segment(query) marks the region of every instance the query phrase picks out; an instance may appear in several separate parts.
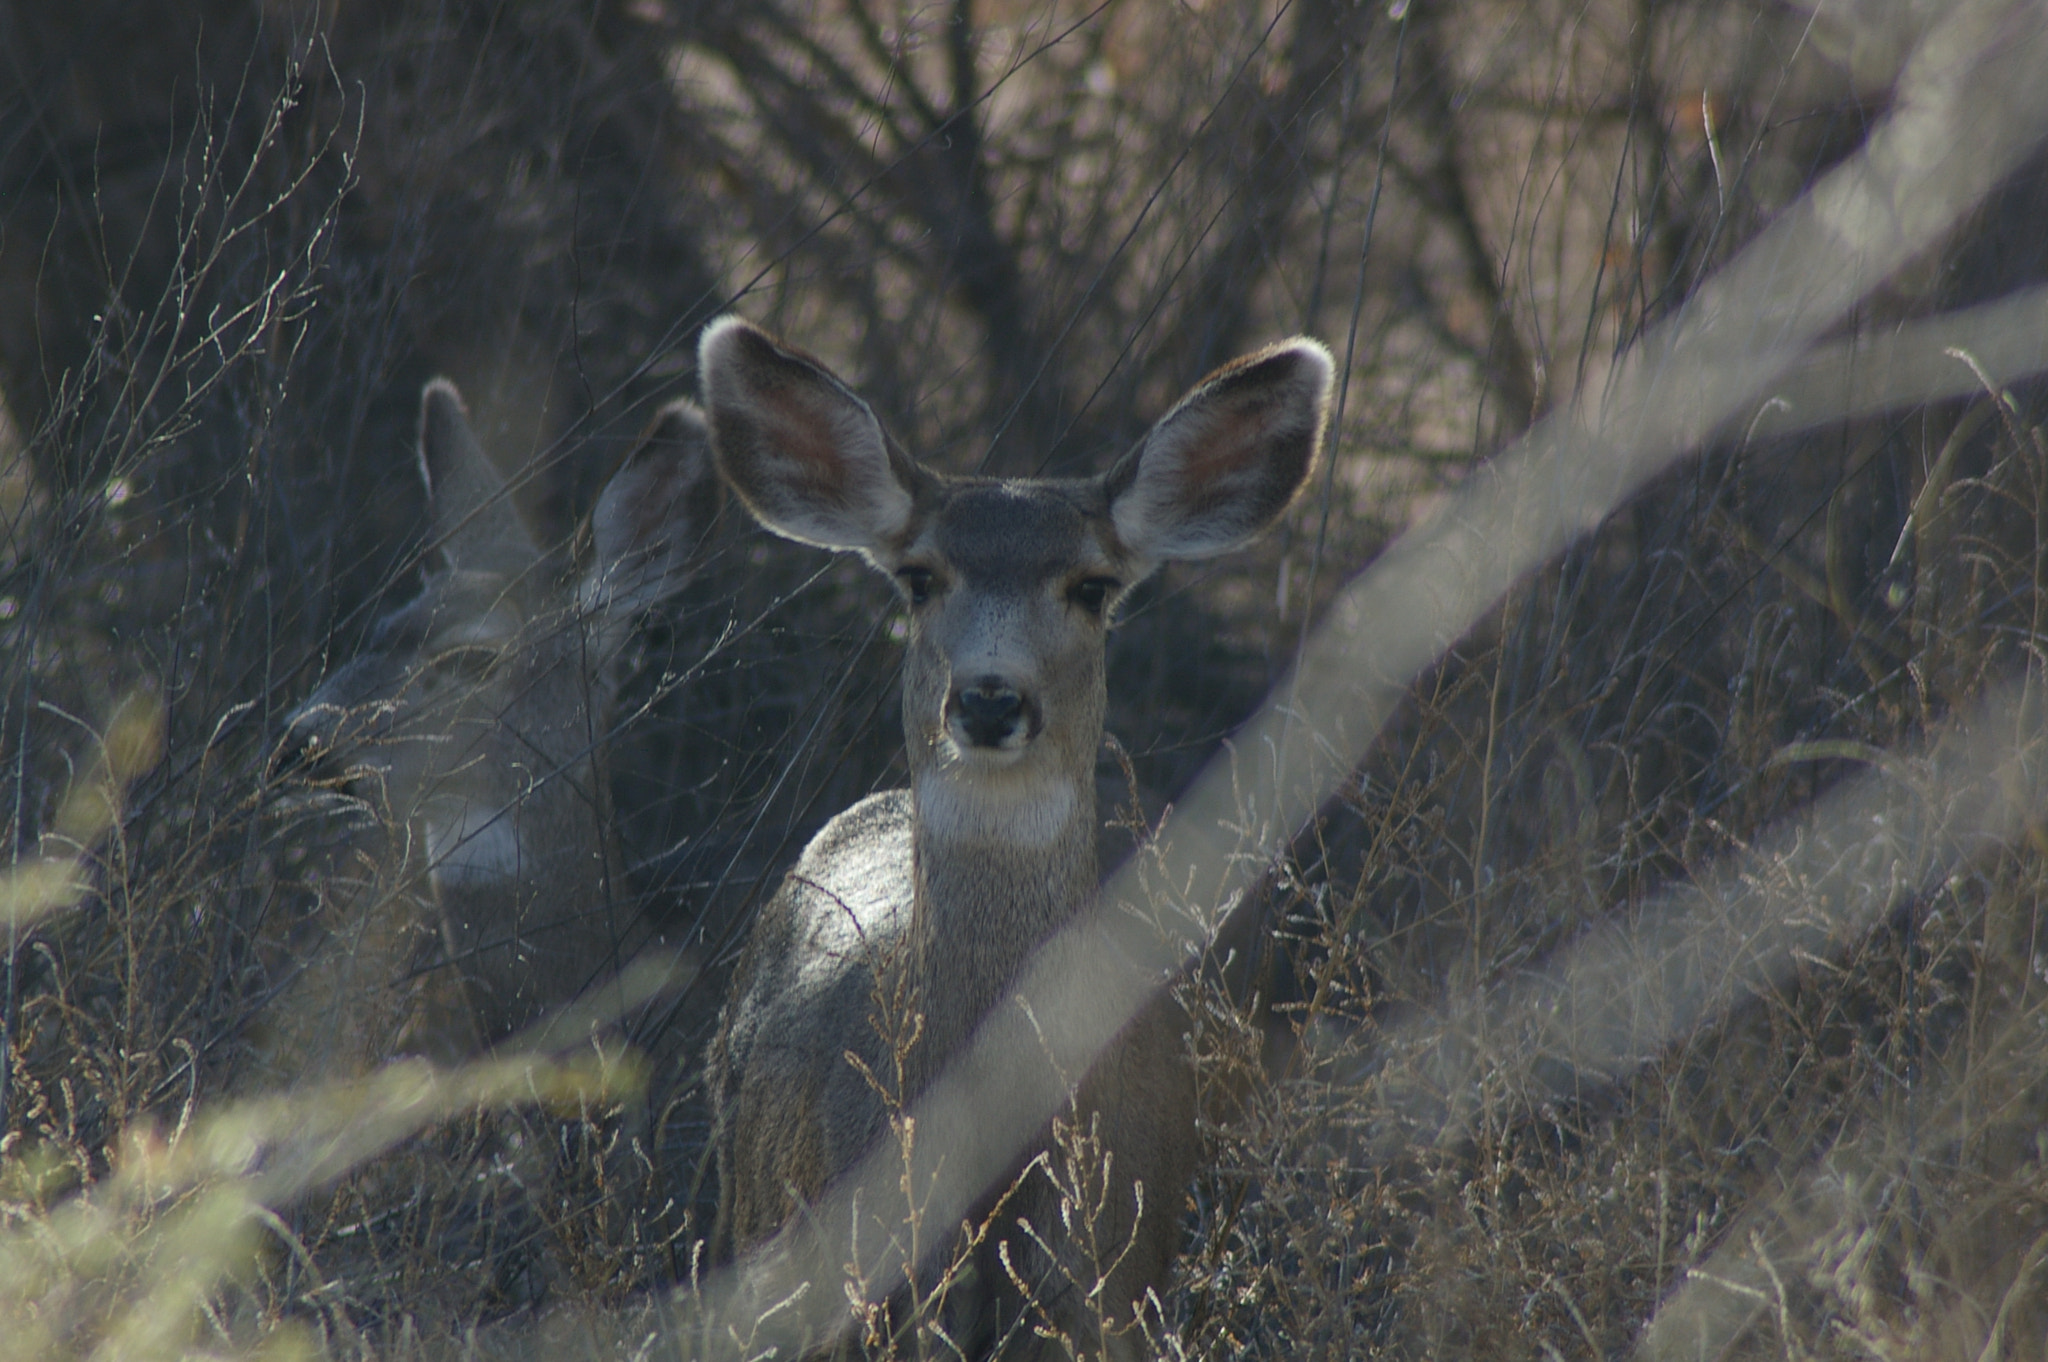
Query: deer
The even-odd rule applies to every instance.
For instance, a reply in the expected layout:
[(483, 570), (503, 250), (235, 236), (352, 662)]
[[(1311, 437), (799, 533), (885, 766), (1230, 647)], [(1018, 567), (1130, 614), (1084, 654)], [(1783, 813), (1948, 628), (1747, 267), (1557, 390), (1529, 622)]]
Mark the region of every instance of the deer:
[(421, 394), (417, 458), (431, 525), (419, 593), (375, 623), (363, 645), (287, 717), (284, 767), (372, 815), (391, 837), (369, 889), (342, 903), (320, 955), (305, 967), (279, 1052), (293, 1063), (320, 1049), (339, 1067), (363, 1067), (395, 1051), (458, 1060), (538, 1020), (617, 967), (629, 916), (607, 787), (606, 741), (617, 684), (616, 661), (636, 617), (681, 588), (719, 505), (703, 414), (687, 400), (665, 406), (604, 487), (574, 545), (546, 547), (515, 506), (506, 482), (480, 445), (456, 386), (437, 378)]
[[(750, 930), (707, 1060), (718, 1200), (711, 1252), (742, 1256), (761, 1249), (888, 1136), (890, 1104), (913, 1102), (999, 1006), (1036, 950), (1090, 906), (1098, 888), (1094, 764), (1106, 714), (1106, 638), (1121, 599), (1161, 563), (1226, 555), (1256, 539), (1290, 508), (1320, 455), (1334, 367), (1328, 351), (1311, 338), (1288, 339), (1224, 365), (1193, 386), (1109, 472), (1094, 477), (1005, 479), (940, 473), (915, 460), (885, 432), (867, 403), (820, 360), (733, 316), (702, 333), (698, 369), (717, 472), (766, 529), (802, 544), (858, 554), (894, 582), (908, 617), (901, 700), (911, 786), (872, 795), (831, 819), (803, 851)], [(1199, 1167), (1195, 1085), (1179, 1003), (1162, 991), (1074, 1085), (1069, 1119), (1098, 1133), (1111, 1180), (1103, 1241), (1122, 1247), (1104, 1276), (1090, 1279), (1063, 1238), (1059, 1195), (1042, 1167), (1050, 1131), (1035, 1134), (1009, 1187), (990, 1190), (974, 1217), (993, 1228), (973, 1249), (952, 1248), (969, 1265), (936, 1308), (948, 1341), (971, 1356), (1068, 1355), (1052, 1341), (1117, 1356), (1138, 1351), (1137, 1310), (1165, 1287), (1178, 1246), (1181, 1196)], [(900, 996), (915, 1016), (891, 1030), (875, 1000)], [(1091, 1279), (1109, 1308), (1090, 1302)]]

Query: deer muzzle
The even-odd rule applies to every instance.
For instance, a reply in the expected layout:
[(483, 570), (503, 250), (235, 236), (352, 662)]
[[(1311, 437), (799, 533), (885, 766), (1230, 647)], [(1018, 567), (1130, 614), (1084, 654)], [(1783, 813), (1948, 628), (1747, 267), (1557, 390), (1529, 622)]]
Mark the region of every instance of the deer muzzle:
[(946, 724), (951, 735), (962, 748), (1017, 751), (1029, 744), (1037, 735), (1041, 725), (1039, 708), (1028, 696), (999, 676), (983, 676), (970, 684), (954, 687), (946, 705)]

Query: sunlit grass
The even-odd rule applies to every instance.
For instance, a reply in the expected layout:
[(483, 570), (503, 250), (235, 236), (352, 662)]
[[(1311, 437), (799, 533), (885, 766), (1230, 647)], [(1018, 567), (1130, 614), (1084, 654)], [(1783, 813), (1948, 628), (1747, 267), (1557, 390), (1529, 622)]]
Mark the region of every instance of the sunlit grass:
[[(1013, 1081), (1001, 1045), (1071, 1045), (1070, 1072), (1157, 979), (1150, 927), (1178, 919), (1210, 927), (1242, 894), (1263, 916), (1182, 980), (1206, 1103), (1207, 1171), (1193, 1189), (1147, 1189), (1187, 1210), (1179, 1286), (1143, 1327), (1161, 1357), (2017, 1358), (2039, 1356), (2048, 1321), (2048, 1115), (2039, 736), (2048, 572), (2048, 456), (2027, 377), (2042, 365), (2041, 290), (1893, 326), (1888, 310), (2040, 131), (2039, 34), (2018, 6), (1960, 5), (1885, 122), (1754, 241), (1728, 240), (1721, 272), (1597, 363), (1574, 405), (1567, 340), (1554, 338), (1549, 415), (1501, 462), (1459, 459), (1428, 505), (1332, 502), (1303, 518), (1289, 549), (1311, 587), (1174, 577), (1140, 625), (1186, 609), (1199, 630), (1249, 629), (1269, 598), (1335, 600), (1335, 624), (1302, 656), (1298, 675), (1117, 887), (1148, 928), (1049, 980), (1032, 1036), (988, 1034), (990, 1082), (930, 1096), (1028, 1135), (1060, 1098)], [(42, 649), (30, 718), (7, 711), (17, 857), (0, 882), (10, 953), (6, 1122), (0, 1141), (0, 1355), (33, 1359), (758, 1356), (840, 1330), (873, 1357), (944, 1351), (927, 1318), (890, 1333), (898, 1206), (906, 1244), (946, 1239), (962, 1210), (918, 1180), (935, 1166), (971, 1201), (989, 1175), (936, 1143), (947, 1120), (904, 1107), (859, 1190), (814, 1211), (789, 1259), (728, 1269), (702, 1252), (701, 1032), (745, 923), (703, 918), (683, 950), (476, 1062), (440, 1067), (402, 1056), (345, 1077), (278, 1060), (279, 1091), (250, 1092), (251, 1040), (294, 977), (304, 921), (421, 887), (350, 834), (282, 809), (302, 793), (273, 760), (278, 718), (321, 666), (343, 665), (353, 619), (333, 626), (330, 657), (250, 648), (219, 663), (230, 700), (195, 717), (182, 664), (268, 600), (277, 564), (236, 563), (245, 595), (184, 601), (179, 638), (107, 625), (162, 566), (120, 529), (76, 528), (0, 440), (1, 567), (79, 544), (75, 578), (40, 603), (0, 586), (0, 642)], [(795, 753), (691, 839), (744, 829), (771, 884), (803, 821), (772, 801), (792, 770), (847, 766), (844, 784), (889, 777), (839, 734), (887, 749), (888, 657), (822, 679), (810, 650), (864, 588), (738, 554), (767, 596), (804, 586), (784, 663)], [(1405, 384), (1363, 356), (1350, 419), (1401, 446), (1420, 427), (1465, 429), (1471, 354), (1429, 410), (1361, 410)], [(96, 469), (89, 494), (146, 523), (149, 460), (189, 454), (177, 421), (159, 439), (109, 425), (126, 464)], [(233, 356), (246, 414), (303, 400), (282, 320)], [(923, 348), (867, 347), (921, 392), (963, 380), (977, 330), (949, 313)], [(829, 313), (858, 256), (760, 294), (740, 306)], [(1083, 1230), (1101, 1170), (1087, 1131), (1062, 1130), (1058, 1176)], [(1194, 662), (1175, 652), (1118, 702), (1137, 712), (1183, 706)], [(1712, 196), (1789, 170), (1730, 141), (1713, 146)], [(741, 766), (725, 712), (691, 714), (686, 738)], [(196, 557), (254, 532), (186, 506)], [(1369, 573), (1336, 587), (1377, 543), (1359, 524), (1420, 525)], [(658, 999), (689, 993), (675, 1031), (622, 1038)], [(1535, 9), (1437, 40), (1524, 42)], [(910, 308), (893, 274), (848, 334)], [(1351, 140), (1352, 180), (1316, 188), (1365, 200), (1370, 138)], [(1557, 125), (1643, 115), (1634, 104), (1544, 112)], [(1947, 66), (1988, 26), (2004, 64)], [(1077, 65), (1140, 85), (1128, 51)], [(1289, 655), (1297, 616), (1248, 645)], [(1236, 17), (1199, 5), (1171, 15), (1190, 29)], [(1710, 110), (1677, 69), (1664, 95)], [(1375, 488), (1358, 455), (1332, 485)], [(925, 1264), (918, 1299), (960, 1265)]]

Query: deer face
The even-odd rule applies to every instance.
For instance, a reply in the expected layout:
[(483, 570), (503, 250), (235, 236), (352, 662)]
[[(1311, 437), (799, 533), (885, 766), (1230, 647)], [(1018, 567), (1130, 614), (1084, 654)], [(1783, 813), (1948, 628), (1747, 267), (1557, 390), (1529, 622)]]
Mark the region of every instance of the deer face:
[(1293, 341), (1236, 361), (1197, 385), (1114, 470), (1094, 480), (1000, 480), (948, 477), (925, 470), (887, 439), (864, 402), (822, 365), (735, 318), (708, 327), (699, 353), (718, 467), (756, 516), (771, 529), (807, 543), (859, 551), (896, 581), (911, 616), (903, 712), (920, 821), (965, 836), (1028, 842), (1052, 836), (1085, 801), (1105, 709), (1105, 632), (1121, 594), (1163, 560), (1226, 553), (1259, 534), (1284, 510), (1306, 478), (1320, 442), (1331, 370), (1328, 354), (1313, 341)]
[(421, 840), (414, 850), (438, 886), (448, 893), (508, 883), (558, 857), (555, 847), (594, 846), (597, 792), (591, 788), (590, 766), (607, 686), (576, 664), (584, 650), (581, 626), (530, 579), (540, 571), (539, 559), (527, 575), (450, 568), (429, 575), (418, 597), (378, 622), (362, 652), (328, 678), (290, 720), (299, 753), (315, 776), (342, 785), (391, 827), (409, 829)]
[(901, 591), (910, 620), (903, 703), (909, 761), (926, 817), (988, 824), (987, 831), (1026, 840), (1049, 835), (1073, 815), (1075, 782), (1092, 775), (1106, 701), (1105, 640), (1117, 597), (1142, 568), (1116, 540), (1094, 483), (961, 481), (934, 484), (922, 499), (917, 531), (900, 550), (874, 555)]

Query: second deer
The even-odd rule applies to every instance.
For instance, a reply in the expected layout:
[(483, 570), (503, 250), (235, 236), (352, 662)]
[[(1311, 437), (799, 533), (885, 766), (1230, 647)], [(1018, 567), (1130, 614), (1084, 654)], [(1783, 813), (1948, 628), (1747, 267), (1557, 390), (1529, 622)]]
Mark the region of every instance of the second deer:
[[(705, 331), (699, 370), (720, 473), (767, 528), (803, 543), (857, 552), (895, 581), (910, 616), (902, 707), (912, 785), (859, 802), (820, 831), (754, 927), (709, 1062), (721, 1204), (713, 1250), (744, 1253), (764, 1245), (888, 1136), (890, 1104), (914, 1102), (1007, 996), (1035, 951), (1092, 903), (1098, 882), (1094, 769), (1106, 711), (1105, 638), (1122, 595), (1164, 561), (1227, 554), (1262, 534), (1296, 498), (1321, 448), (1333, 365), (1321, 344), (1296, 338), (1234, 361), (1197, 384), (1110, 473), (1094, 478), (1005, 480), (941, 475), (912, 460), (884, 433), (867, 404), (818, 361), (731, 317)], [(967, 1355), (1135, 1351), (1134, 1306), (1165, 1286), (1178, 1239), (1182, 1191), (1196, 1170), (1195, 1090), (1178, 1006), (1161, 996), (1137, 1017), (1078, 1083), (1072, 1119), (1098, 1133), (1110, 1178), (1099, 1235), (1111, 1261), (1081, 1262), (1051, 1178), (1026, 1166), (1049, 1138), (1042, 1130), (1018, 1162), (1023, 1180), (989, 1192), (977, 1216), (993, 1226), (938, 1307), (937, 1327)], [(892, 997), (913, 1015), (881, 1019)]]
[[(432, 515), (427, 569), (419, 595), (379, 621), (358, 653), (332, 673), (288, 720), (287, 750), (295, 769), (371, 812), (393, 842), (387, 854), (368, 858), (376, 879), (329, 914), (336, 919), (286, 1013), (280, 1058), (301, 1063), (313, 1049), (349, 1068), (402, 1049), (453, 1058), (534, 1021), (616, 967), (627, 915), (603, 762), (617, 657), (635, 615), (679, 588), (717, 504), (706, 430), (697, 408), (681, 401), (665, 408), (601, 493), (577, 553), (543, 546), (515, 508), (506, 483), (477, 441), (456, 388), (438, 379), (423, 391), (418, 455)], [(432, 977), (433, 986), (402, 993), (408, 976)]]

